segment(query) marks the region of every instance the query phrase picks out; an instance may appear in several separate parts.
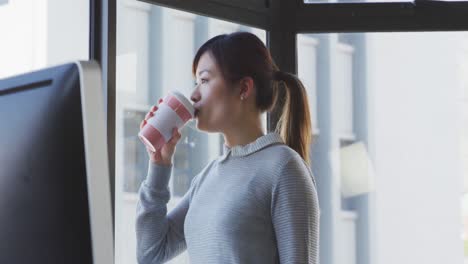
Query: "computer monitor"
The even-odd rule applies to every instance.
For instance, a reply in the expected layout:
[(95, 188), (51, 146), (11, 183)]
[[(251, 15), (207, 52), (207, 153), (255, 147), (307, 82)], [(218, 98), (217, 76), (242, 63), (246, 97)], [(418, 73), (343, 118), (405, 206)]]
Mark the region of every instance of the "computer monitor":
[(0, 80), (0, 263), (42, 263), (53, 264), (94, 263), (98, 264), (113, 263), (113, 233), (105, 119), (104, 100), (99, 66), (94, 62), (75, 62)]

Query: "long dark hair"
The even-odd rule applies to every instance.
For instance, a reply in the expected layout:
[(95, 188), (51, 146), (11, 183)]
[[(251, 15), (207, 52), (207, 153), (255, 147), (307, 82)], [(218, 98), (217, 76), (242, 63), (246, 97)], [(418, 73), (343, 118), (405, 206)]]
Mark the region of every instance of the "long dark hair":
[(209, 52), (214, 58), (224, 77), (227, 82), (232, 84), (240, 80), (245, 77), (252, 77), (256, 88), (256, 106), (262, 112), (271, 111), (277, 102), (278, 92), (281, 87), (286, 87), (286, 98), (280, 118), (275, 131), (280, 134), (286, 144), (300, 154), (300, 156), (309, 164), (309, 147), (312, 142), (312, 134), (310, 114), (306, 90), (301, 81), (293, 74), (280, 71), (274, 62), (268, 50), (261, 40), (253, 34), (248, 32), (235, 32), (235, 33), (219, 35), (212, 38), (202, 45), (197, 52), (193, 61), (192, 70), (193, 75), (195, 76), (198, 63), (201, 57), (205, 52)]

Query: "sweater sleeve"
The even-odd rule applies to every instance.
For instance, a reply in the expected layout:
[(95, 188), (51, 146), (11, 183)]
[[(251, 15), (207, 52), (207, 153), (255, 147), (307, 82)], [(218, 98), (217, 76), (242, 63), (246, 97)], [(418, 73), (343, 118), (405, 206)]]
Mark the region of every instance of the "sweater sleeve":
[(141, 184), (139, 192), (139, 200), (137, 204), (136, 223), (137, 251), (138, 264), (150, 264), (163, 263), (173, 258), (185, 250), (186, 246), (184, 234), (184, 220), (189, 207), (189, 193), (188, 191), (175, 208), (167, 216), (167, 204), (170, 198), (170, 193), (168, 184), (173, 166), (161, 166), (150, 163), (147, 177), (145, 181)]
[(320, 212), (316, 187), (313, 180), (313, 176), (305, 164), (298, 158), (293, 158), (284, 165), (273, 186), (271, 210), (273, 224), (277, 241), (280, 263), (311, 264), (315, 264), (319, 263), (319, 218)]

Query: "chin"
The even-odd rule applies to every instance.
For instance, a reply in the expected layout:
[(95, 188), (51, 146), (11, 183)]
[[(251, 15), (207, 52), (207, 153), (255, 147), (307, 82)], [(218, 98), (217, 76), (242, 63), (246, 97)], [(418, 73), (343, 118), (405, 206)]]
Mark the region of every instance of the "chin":
[(201, 125), (197, 124), (197, 128), (199, 131), (208, 132), (212, 132), (210, 130), (205, 127)]
[(200, 123), (200, 121), (197, 117), (196, 122), (196, 128), (201, 131), (206, 131), (202, 123)]
[(198, 130), (205, 132), (216, 132), (216, 131), (212, 129), (204, 123), (199, 121), (201, 120), (197, 119), (196, 126)]

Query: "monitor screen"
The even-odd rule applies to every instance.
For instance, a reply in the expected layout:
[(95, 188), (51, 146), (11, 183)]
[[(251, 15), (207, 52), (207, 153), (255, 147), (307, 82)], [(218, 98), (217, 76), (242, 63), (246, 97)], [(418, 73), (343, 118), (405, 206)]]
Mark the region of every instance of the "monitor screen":
[(75, 62), (0, 80), (0, 255), (0, 263), (113, 263), (113, 246), (111, 204), (105, 128), (104, 101), (99, 68), (95, 62)]

